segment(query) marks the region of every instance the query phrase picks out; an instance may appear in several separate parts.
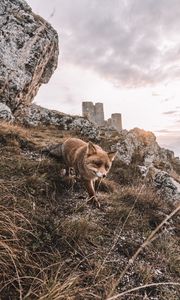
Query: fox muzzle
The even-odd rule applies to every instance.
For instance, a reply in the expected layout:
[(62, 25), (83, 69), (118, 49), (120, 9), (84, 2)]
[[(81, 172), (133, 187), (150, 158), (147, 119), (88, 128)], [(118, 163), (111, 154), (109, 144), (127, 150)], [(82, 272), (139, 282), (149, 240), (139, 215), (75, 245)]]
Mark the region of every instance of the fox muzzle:
[(97, 171), (96, 176), (100, 178), (105, 178), (106, 176), (107, 175), (100, 172), (98, 172)]

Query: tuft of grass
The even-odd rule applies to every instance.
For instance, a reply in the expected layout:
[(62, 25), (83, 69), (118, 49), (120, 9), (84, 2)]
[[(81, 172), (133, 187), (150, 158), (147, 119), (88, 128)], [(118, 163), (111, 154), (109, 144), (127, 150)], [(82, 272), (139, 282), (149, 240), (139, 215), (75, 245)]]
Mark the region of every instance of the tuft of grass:
[(127, 165), (121, 161), (115, 160), (113, 163), (111, 170), (112, 175), (111, 176), (111, 177), (113, 180), (121, 185), (126, 185), (128, 186), (133, 184), (136, 185), (140, 183), (142, 178), (140, 171), (140, 170), (136, 162), (133, 161), (130, 165)]
[(98, 224), (94, 221), (84, 217), (80, 216), (71, 216), (71, 217), (65, 220), (61, 224), (61, 228), (63, 236), (66, 240), (78, 242), (79, 241), (88, 241), (88, 240), (92, 242), (98, 240), (98, 235), (100, 235), (102, 231), (102, 230)]
[(158, 250), (160, 255), (161, 255), (161, 261), (162, 261), (166, 262), (166, 266), (169, 270), (169, 271), (174, 273), (178, 275), (180, 278), (180, 257), (179, 255), (180, 251), (180, 247), (178, 241), (173, 237), (175, 236), (169, 236), (169, 235), (165, 233), (163, 234), (162, 234), (160, 239), (156, 240), (153, 245)]
[(97, 180), (95, 183), (95, 188), (97, 192), (99, 191), (107, 193), (112, 193), (116, 190), (117, 186), (117, 184), (113, 181), (108, 180), (110, 179), (100, 179), (102, 180)]
[[(126, 226), (132, 226), (138, 230), (145, 232), (147, 227), (147, 233), (151, 229), (155, 228), (162, 220), (165, 213), (168, 213), (170, 208), (165, 205), (164, 200), (150, 187), (140, 184), (136, 186), (123, 186), (113, 193), (109, 198), (111, 205), (108, 210), (109, 217), (115, 224), (118, 220), (122, 224), (126, 220), (127, 216), (129, 220)], [(129, 214), (130, 210), (132, 212)]]

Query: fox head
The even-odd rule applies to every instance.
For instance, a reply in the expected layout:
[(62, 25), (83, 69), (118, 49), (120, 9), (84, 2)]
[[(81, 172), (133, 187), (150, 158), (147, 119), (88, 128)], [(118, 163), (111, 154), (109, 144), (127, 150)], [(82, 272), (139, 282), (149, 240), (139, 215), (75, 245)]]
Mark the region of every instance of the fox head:
[(108, 152), (104, 151), (103, 149), (98, 146), (93, 144), (94, 143), (89, 142), (87, 147), (87, 151), (86, 155), (85, 164), (86, 169), (91, 176), (95, 178), (100, 177), (98, 178), (106, 177), (108, 172), (110, 169), (113, 161), (117, 153), (116, 151)]

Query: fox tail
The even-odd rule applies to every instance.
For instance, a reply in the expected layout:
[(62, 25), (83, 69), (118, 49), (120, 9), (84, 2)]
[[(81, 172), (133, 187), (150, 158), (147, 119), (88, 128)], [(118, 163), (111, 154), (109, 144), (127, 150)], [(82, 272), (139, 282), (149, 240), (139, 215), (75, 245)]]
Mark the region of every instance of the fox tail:
[(41, 152), (43, 154), (46, 156), (52, 157), (58, 159), (58, 160), (63, 158), (62, 149), (63, 142), (62, 144), (58, 143), (59, 144), (50, 145), (42, 149)]

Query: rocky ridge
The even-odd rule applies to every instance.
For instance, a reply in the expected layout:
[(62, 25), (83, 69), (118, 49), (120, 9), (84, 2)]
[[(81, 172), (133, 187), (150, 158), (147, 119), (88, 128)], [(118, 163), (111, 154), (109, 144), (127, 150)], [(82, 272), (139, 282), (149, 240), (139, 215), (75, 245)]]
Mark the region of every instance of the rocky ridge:
[(81, 135), (86, 137), (92, 140), (97, 142), (99, 139), (99, 131), (98, 127), (88, 120), (82, 117), (78, 116), (74, 116), (65, 114), (54, 110), (50, 110), (42, 107), (35, 104), (32, 104), (32, 105), (26, 108), (21, 116), (17, 118), (17, 121), (27, 126), (31, 126), (34, 127), (40, 125), (52, 125), (56, 126), (61, 130), (72, 130), (76, 132), (79, 132)]

